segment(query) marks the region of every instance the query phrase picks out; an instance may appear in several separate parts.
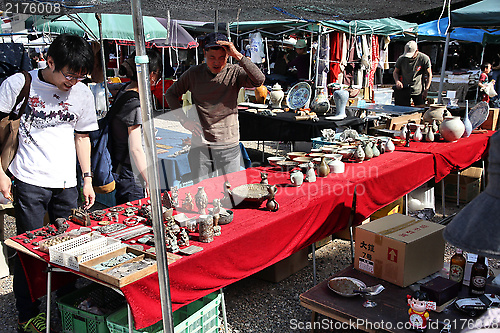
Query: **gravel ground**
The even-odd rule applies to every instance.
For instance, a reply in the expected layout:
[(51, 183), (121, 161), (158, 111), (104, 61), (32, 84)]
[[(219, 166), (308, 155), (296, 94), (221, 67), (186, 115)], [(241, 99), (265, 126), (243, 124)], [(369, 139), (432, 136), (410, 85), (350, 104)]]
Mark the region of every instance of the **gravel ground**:
[[(289, 332), (294, 331), (291, 326), (293, 322), (307, 323), (310, 319), (311, 312), (299, 305), (299, 295), (313, 286), (313, 279), (312, 260), (310, 255), (307, 267), (278, 283), (273, 283), (258, 279), (254, 277), (249, 277), (224, 288), (228, 323), (228, 329), (229, 333), (274, 332)], [(348, 241), (336, 239), (316, 251), (317, 265), (317, 278), (319, 283), (350, 264), (350, 250)], [(16, 332), (17, 322), (17, 316), (14, 304), (15, 300), (12, 289), (12, 275), (0, 280), (0, 332)], [(257, 142), (244, 142), (252, 161), (261, 161), (262, 154), (257, 148)], [(13, 217), (6, 215), (5, 224), (6, 237), (15, 236), (15, 222)], [(57, 314), (58, 310), (53, 302), (52, 307), (52, 320), (54, 328), (60, 328), (60, 320)], [(161, 119), (155, 120), (155, 125), (161, 127), (171, 124), (168, 115), (161, 115)], [(266, 143), (265, 148), (265, 157), (276, 154), (276, 144)], [(446, 209), (447, 216), (461, 209), (448, 202)], [(444, 261), (448, 262), (455, 250), (447, 244)], [(281, 144), (279, 154), (283, 154), (290, 149), (289, 145)], [(499, 269), (500, 265), (498, 261), (490, 260), (490, 266)], [(440, 200), (436, 200), (436, 211), (441, 213)], [(443, 217), (437, 213), (433, 220), (438, 221)], [(45, 296), (42, 300), (42, 309), (45, 309)], [(184, 131), (183, 127), (175, 129)], [(84, 280), (79, 283), (84, 284)]]

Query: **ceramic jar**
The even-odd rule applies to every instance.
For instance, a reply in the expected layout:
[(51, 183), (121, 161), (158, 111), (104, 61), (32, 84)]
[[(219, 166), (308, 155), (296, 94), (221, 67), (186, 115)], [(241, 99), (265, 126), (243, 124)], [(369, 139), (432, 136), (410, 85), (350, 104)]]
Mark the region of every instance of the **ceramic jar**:
[(268, 92), (267, 88), (263, 85), (260, 86), (255, 88), (255, 95), (256, 103), (260, 104), (264, 104), (266, 100)]
[(349, 97), (349, 91), (340, 89), (333, 92), (333, 96), (335, 104), (335, 116), (342, 119), (346, 117), (346, 112), (345, 112)]
[(199, 220), (198, 226), (199, 232), (199, 240), (200, 242), (209, 243), (213, 241), (214, 239), (214, 234), (213, 217), (210, 215), (200, 215), (198, 220)]
[(198, 187), (198, 191), (195, 196), (195, 201), (198, 211), (199, 214), (207, 214), (207, 212), (208, 198), (203, 186)]
[(330, 104), (328, 100), (328, 96), (326, 92), (325, 91), (325, 87), (317, 87), (316, 90), (316, 95), (314, 99), (312, 101), (310, 105), (311, 111), (312, 111), (319, 115), (322, 115), (328, 112), (330, 108)]
[(462, 137), (465, 131), (465, 124), (461, 121), (460, 117), (452, 116), (446, 116), (443, 121), (439, 127), (439, 131), (444, 140), (452, 142), (457, 140)]
[(269, 93), (271, 106), (274, 108), (281, 108), (281, 104), (284, 97), (284, 93), (281, 86), (277, 83), (272, 87), (272, 91)]
[(418, 142), (422, 140), (423, 138), (423, 134), (422, 134), (420, 126), (417, 126), (417, 128), (414, 134), (413, 140)]
[(435, 120), (439, 122), (442, 122), (444, 118), (445, 112), (447, 112), (446, 105), (442, 104), (431, 104), (428, 110), (424, 113), (423, 117), (425, 122), (433, 123), (431, 121)]
[(395, 146), (393, 142), (392, 143), (392, 139), (388, 139), (386, 143), (385, 144), (385, 151), (389, 153), (394, 151), (395, 150)]
[(326, 162), (325, 157), (322, 157), (318, 169), (318, 176), (322, 177), (326, 177), (330, 172), (330, 169), (327, 163)]
[(472, 129), (472, 124), (469, 118), (468, 113), (468, 101), (466, 101), (466, 105), (465, 114), (463, 122), (465, 127), (465, 129), (464, 133), (462, 137), (464, 137), (466, 138), (470, 136), (472, 132), (473, 128)]
[(292, 184), (298, 187), (302, 185), (304, 180), (304, 176), (302, 172), (299, 170), (294, 170), (296, 171), (292, 171), (290, 175), (290, 180)]
[(345, 169), (345, 165), (341, 160), (342, 157), (340, 156), (335, 158), (331, 161), (328, 164), (330, 168), (330, 172), (335, 174), (344, 173)]

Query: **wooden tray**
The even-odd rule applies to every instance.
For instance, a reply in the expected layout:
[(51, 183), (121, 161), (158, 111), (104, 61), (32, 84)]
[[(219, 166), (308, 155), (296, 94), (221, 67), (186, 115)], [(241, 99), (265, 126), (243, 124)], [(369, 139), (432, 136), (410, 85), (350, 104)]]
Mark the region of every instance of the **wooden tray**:
[[(99, 280), (110, 284), (119, 288), (123, 287), (157, 271), (157, 264), (155, 263), (143, 269), (130, 274), (121, 278), (117, 278), (106, 273), (107, 272), (126, 263), (130, 263), (139, 261), (145, 258), (150, 258), (156, 260), (156, 256), (152, 254), (134, 249), (129, 247), (124, 247), (96, 258), (79, 264), (79, 271), (87, 275), (95, 278)], [(96, 270), (92, 267), (98, 264), (126, 253), (132, 253), (138, 256), (129, 260), (128, 260), (113, 267), (111, 267), (103, 271)], [(171, 253), (167, 253), (168, 264), (169, 264), (183, 257)]]

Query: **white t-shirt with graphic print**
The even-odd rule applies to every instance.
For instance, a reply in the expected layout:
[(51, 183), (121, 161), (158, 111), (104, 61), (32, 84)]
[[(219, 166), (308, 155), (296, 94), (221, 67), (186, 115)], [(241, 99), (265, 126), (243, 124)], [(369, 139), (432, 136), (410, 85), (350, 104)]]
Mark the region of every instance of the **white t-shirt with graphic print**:
[[(32, 79), (28, 104), (20, 122), (18, 151), (9, 168), (12, 174), (18, 179), (26, 183), (37, 186), (51, 188), (76, 187), (76, 153), (74, 135), (74, 131), (92, 131), (98, 129), (93, 95), (86, 85), (80, 82), (76, 84), (68, 91), (63, 91), (51, 84), (41, 81), (38, 76), (38, 69), (30, 72)], [(23, 73), (18, 73), (5, 80), (0, 87), (0, 112), (9, 113), (12, 109), (16, 99), (23, 87), (25, 79)]]

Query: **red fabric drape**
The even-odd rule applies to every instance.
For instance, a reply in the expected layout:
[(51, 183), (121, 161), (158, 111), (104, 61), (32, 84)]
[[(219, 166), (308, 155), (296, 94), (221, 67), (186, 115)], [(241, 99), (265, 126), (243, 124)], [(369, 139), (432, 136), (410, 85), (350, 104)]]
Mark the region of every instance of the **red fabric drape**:
[(341, 38), (342, 36), (340, 32), (332, 32), (330, 35), (330, 62), (328, 76), (328, 82), (332, 83), (337, 82), (341, 69), (340, 63), (342, 56), (342, 47)]
[(371, 38), (371, 63), (368, 80), (369, 78), (369, 85), (373, 90), (374, 84), (374, 75), (380, 59), (379, 46), (378, 36), (376, 35), (372, 35)]

